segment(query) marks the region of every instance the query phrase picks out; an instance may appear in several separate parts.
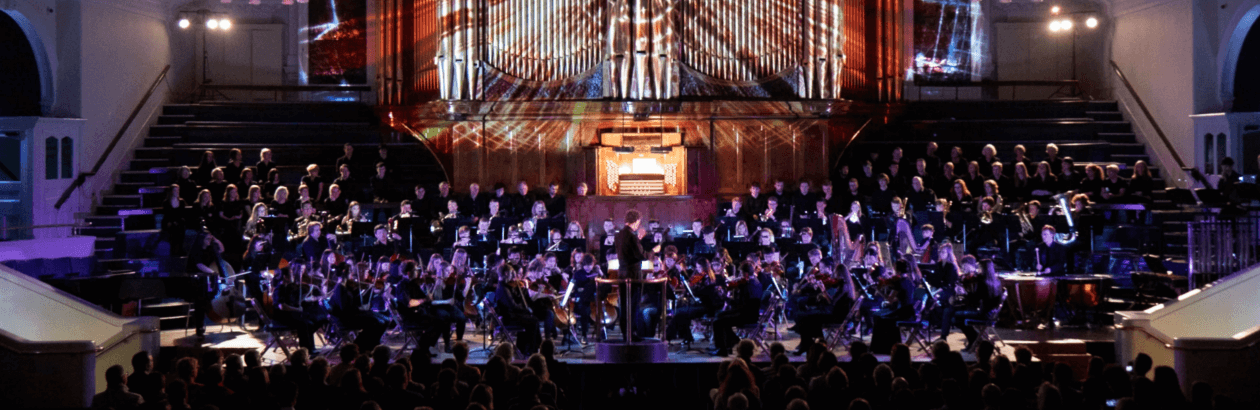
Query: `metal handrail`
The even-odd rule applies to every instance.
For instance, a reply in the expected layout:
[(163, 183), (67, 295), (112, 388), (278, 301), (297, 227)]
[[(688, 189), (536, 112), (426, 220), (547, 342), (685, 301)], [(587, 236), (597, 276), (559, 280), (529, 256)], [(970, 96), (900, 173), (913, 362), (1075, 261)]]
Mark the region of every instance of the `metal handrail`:
[(100, 156), (91, 171), (85, 173), (81, 172), (76, 178), (74, 182), (65, 190), (53, 207), (59, 210), (69, 198), (73, 191), (82, 186), (88, 177), (96, 175), (140, 112), (146, 104), (158, 86), (166, 76), (171, 66), (169, 64), (164, 67), (138, 104), (137, 104), (110, 143)]
[(837, 158), (831, 169), (834, 170), (840, 167), (840, 162), (847, 150), (847, 148), (855, 143), (869, 124), (872, 122), (873, 118), (869, 118), (854, 132), (853, 136), (845, 146), (840, 151), (837, 156)]
[(1185, 168), (1185, 164), (1175, 148), (1174, 148), (1164, 132), (1157, 122), (1152, 114), (1118, 65), (1114, 60), (1109, 60), (1111, 66), (1118, 77), (1132, 96), (1144, 115), (1154, 128), (1158, 136), (1177, 164), (1179, 169)]

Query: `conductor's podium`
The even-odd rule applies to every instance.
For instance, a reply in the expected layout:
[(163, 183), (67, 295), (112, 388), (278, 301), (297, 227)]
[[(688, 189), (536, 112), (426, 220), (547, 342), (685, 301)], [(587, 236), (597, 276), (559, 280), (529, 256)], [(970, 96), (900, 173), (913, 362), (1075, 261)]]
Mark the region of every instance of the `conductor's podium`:
[[(622, 277), (617, 261), (613, 260), (609, 264), (607, 278), (597, 278), (596, 282), (601, 286), (610, 286), (618, 293), (621, 310), (618, 319), (624, 335), (622, 339), (607, 339), (596, 343), (596, 359), (605, 363), (654, 363), (665, 362), (668, 357), (668, 344), (663, 340), (656, 338), (647, 338), (637, 339), (633, 337), (634, 318), (640, 314), (640, 297), (630, 297), (642, 295), (645, 290), (653, 287), (662, 288), (668, 286), (667, 278), (647, 279), (634, 279)], [(666, 317), (666, 291), (661, 288), (657, 314), (660, 316), (658, 334), (665, 335)], [(641, 268), (644, 273), (654, 269), (650, 261), (643, 261)], [(601, 317), (600, 323), (608, 323)]]

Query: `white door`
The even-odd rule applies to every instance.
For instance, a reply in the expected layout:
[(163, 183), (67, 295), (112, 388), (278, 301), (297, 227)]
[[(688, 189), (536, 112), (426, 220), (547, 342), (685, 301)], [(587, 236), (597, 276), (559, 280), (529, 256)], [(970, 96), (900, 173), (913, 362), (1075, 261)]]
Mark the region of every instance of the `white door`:
[[(1072, 49), (1072, 32), (1051, 32), (1048, 27), (1048, 23), (1036, 23), (996, 23), (993, 38), (996, 53), (995, 60), (996, 78), (1001, 81), (1038, 81), (1071, 79)], [(1057, 87), (1017, 87), (1015, 94), (1018, 99), (1045, 99), (1057, 90)], [(999, 92), (999, 97), (1003, 99), (1011, 98), (1010, 89), (1004, 89)]]
[[(228, 31), (213, 30), (206, 32), (206, 42), (208, 46), (208, 71), (205, 77), (210, 80), (210, 84), (225, 85), (282, 85), (283, 71), (283, 24), (236, 24)], [(239, 101), (275, 100), (283, 95), (275, 92), (235, 92), (225, 92), (223, 96), (206, 96), (211, 99), (228, 99)]]

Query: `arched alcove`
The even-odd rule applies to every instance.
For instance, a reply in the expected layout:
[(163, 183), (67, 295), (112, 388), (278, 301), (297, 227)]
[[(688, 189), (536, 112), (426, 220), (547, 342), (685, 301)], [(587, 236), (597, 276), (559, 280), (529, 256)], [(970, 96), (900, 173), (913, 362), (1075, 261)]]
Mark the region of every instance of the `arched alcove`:
[[(1260, 96), (1254, 95), (1259, 81), (1250, 76), (1260, 63), (1260, 30), (1256, 28), (1260, 15), (1260, 6), (1255, 6), (1246, 12), (1234, 27), (1223, 52), (1224, 59), (1221, 64), (1222, 75), (1220, 79), (1222, 99), (1230, 110), (1236, 112), (1256, 111), (1257, 100)], [(1239, 90), (1245, 94), (1250, 90), (1250, 96), (1240, 95)], [(1249, 69), (1253, 71), (1244, 71)]]
[(1253, 23), (1242, 44), (1238, 57), (1234, 81), (1234, 102), (1232, 111), (1239, 112), (1255, 112), (1260, 111), (1260, 76), (1255, 75), (1260, 72), (1260, 24)]
[(44, 47), (32, 25), (21, 13), (9, 10), (0, 10), (0, 55), (4, 56), (0, 60), (0, 92), (5, 98), (0, 99), (0, 117), (11, 116), (39, 116), (43, 113), (51, 110), (53, 99), (53, 88), (51, 70)]

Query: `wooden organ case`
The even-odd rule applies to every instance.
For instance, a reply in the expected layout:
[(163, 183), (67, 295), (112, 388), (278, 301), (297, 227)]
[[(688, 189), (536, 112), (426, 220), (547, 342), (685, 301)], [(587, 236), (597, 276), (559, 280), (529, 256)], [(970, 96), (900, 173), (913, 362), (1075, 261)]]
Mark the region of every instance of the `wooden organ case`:
[(669, 159), (676, 186), (662, 191), (673, 196), (743, 193), (750, 182), (828, 178), (834, 158), (864, 123), (885, 121), (900, 95), (904, 37), (903, 3), (887, 0), (377, 0), (378, 95), (383, 115), (396, 130), (412, 135), (432, 149), (457, 186), (526, 180), (535, 186), (561, 180), (570, 192), (576, 183), (586, 182), (596, 194), (621, 194), (621, 188), (607, 189), (608, 175), (626, 164), (609, 165), (613, 138), (643, 136), (676, 142), (654, 155), (649, 145), (635, 148), (637, 153)]

